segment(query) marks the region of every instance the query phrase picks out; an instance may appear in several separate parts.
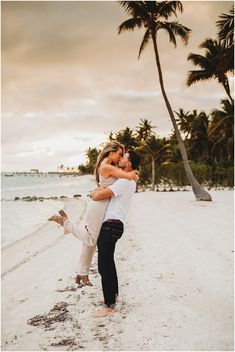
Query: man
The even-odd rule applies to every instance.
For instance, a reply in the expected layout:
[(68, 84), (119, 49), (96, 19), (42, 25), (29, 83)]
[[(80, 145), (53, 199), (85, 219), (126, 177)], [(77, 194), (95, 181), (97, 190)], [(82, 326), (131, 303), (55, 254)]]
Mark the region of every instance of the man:
[[(101, 276), (103, 294), (104, 298), (104, 308), (95, 313), (93, 316), (99, 318), (115, 313), (115, 307), (118, 294), (118, 281), (114, 257), (116, 243), (122, 236), (127, 218), (127, 213), (130, 203), (130, 201), (136, 189), (136, 184), (134, 180), (130, 181), (126, 179), (118, 179), (114, 184), (106, 188), (99, 188), (92, 192), (91, 197), (94, 201), (103, 200), (101, 199), (111, 198), (107, 209), (97, 243), (98, 249), (98, 269)], [(131, 151), (126, 152), (118, 165), (126, 172), (138, 169), (140, 160), (139, 159), (135, 152), (130, 150)]]

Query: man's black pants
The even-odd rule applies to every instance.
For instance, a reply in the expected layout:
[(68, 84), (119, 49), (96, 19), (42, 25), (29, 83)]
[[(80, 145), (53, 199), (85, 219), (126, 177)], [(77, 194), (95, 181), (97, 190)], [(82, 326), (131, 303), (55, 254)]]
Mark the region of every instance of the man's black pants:
[(108, 220), (103, 223), (97, 243), (98, 249), (98, 269), (101, 276), (102, 286), (104, 298), (105, 305), (108, 307), (114, 307), (116, 303), (116, 298), (118, 294), (118, 280), (117, 275), (114, 258), (115, 246), (118, 239), (120, 239), (123, 233), (124, 229), (123, 223), (118, 220)]

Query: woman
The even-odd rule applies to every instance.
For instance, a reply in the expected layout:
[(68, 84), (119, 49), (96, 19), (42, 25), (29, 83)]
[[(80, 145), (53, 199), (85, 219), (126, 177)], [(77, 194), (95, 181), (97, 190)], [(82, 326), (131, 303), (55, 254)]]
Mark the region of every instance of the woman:
[[(99, 201), (90, 201), (87, 210), (85, 217), (85, 225), (74, 225), (69, 220), (66, 213), (62, 210), (59, 212), (61, 216), (53, 216), (47, 220), (59, 223), (62, 226), (64, 226), (65, 233), (71, 233), (83, 242), (82, 252), (80, 257), (79, 272), (76, 278), (76, 281), (79, 285), (81, 281), (86, 285), (91, 285), (88, 276), (91, 263), (95, 250), (96, 244), (100, 231), (105, 213), (109, 200), (105, 200)], [(95, 171), (97, 184), (102, 187), (106, 187), (114, 183), (117, 178), (125, 178), (131, 180), (133, 179), (138, 180), (137, 171), (125, 172), (113, 165), (113, 164), (118, 165), (124, 151), (124, 146), (117, 142), (108, 142), (105, 146), (101, 153), (98, 155)]]

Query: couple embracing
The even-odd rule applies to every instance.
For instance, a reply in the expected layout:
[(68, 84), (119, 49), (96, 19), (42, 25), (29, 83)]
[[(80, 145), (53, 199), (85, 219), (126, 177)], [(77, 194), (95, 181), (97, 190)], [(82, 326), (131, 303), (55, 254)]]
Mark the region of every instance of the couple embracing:
[(136, 183), (139, 179), (137, 170), (140, 162), (139, 156), (132, 150), (124, 151), (124, 146), (117, 142), (109, 142), (105, 146), (101, 153), (99, 154), (95, 170), (96, 180), (99, 187), (91, 193), (91, 200), (88, 205), (84, 225), (75, 225), (69, 219), (66, 213), (62, 210), (59, 212), (60, 216), (55, 215), (47, 220), (54, 221), (64, 227), (64, 233), (71, 233), (83, 243), (79, 266), (79, 273), (76, 278), (77, 283), (83, 282), (86, 285), (92, 285), (89, 280), (89, 271), (97, 243), (98, 251), (98, 269), (101, 279), (103, 294), (103, 300), (99, 303), (103, 303), (103, 308), (96, 312), (92, 317), (103, 317), (115, 313), (115, 308), (118, 297), (118, 280), (114, 258), (114, 255), (116, 243), (122, 236), (127, 219), (127, 214), (130, 204), (131, 199), (136, 189)]

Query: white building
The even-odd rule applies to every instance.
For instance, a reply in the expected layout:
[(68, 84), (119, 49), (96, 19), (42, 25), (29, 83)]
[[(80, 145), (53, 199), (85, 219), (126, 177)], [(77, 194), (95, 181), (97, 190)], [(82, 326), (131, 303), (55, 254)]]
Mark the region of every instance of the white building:
[(30, 173), (39, 173), (39, 170), (37, 169), (30, 169)]
[(68, 174), (75, 173), (79, 173), (79, 168), (77, 167), (67, 167), (63, 165), (59, 165), (57, 169), (58, 173), (70, 173)]

